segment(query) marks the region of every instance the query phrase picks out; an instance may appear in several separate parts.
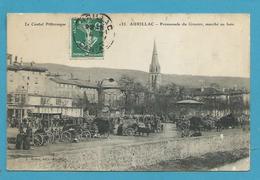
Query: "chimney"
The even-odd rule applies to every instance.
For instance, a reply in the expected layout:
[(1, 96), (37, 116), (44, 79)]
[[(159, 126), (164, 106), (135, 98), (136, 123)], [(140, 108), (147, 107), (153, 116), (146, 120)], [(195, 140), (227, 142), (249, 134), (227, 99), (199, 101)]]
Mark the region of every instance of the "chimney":
[(7, 54), (8, 65), (12, 65), (13, 61), (12, 63), (12, 57), (13, 59), (12, 54)]
[(17, 63), (18, 58), (19, 57), (15, 56), (15, 63)]

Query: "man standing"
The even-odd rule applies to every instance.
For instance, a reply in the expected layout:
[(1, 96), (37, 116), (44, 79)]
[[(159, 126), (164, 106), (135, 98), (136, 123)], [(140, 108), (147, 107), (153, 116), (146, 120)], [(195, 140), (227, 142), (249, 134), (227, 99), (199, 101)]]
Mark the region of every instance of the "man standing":
[(16, 141), (16, 149), (22, 149), (24, 141), (24, 136), (25, 134), (22, 127), (20, 127), (19, 131), (21, 131), (17, 134)]

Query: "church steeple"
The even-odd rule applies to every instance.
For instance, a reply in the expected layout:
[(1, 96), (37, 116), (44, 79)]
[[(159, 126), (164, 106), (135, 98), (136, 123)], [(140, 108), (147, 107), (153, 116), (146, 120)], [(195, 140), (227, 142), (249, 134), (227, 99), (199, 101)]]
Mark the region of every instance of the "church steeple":
[(153, 51), (151, 65), (150, 63), (149, 74), (150, 74), (149, 77), (149, 83), (150, 89), (151, 91), (155, 91), (159, 88), (161, 80), (161, 70), (160, 65), (158, 59), (158, 55), (157, 51), (156, 42), (154, 41)]
[(152, 56), (152, 60), (150, 66), (149, 72), (152, 73), (160, 73), (160, 67), (158, 59), (158, 55), (156, 45), (155, 39), (154, 41), (153, 52)]

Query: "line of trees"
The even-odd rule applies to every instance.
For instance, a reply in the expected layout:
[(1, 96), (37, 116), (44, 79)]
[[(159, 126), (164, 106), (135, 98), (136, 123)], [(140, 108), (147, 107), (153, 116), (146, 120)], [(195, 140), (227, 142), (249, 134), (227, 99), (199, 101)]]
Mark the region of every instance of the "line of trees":
[[(150, 114), (165, 115), (173, 117), (181, 111), (180, 107), (175, 103), (182, 100), (191, 99), (195, 99), (199, 101), (204, 103), (200, 109), (203, 111), (212, 112), (220, 111), (224, 112), (234, 112), (239, 113), (246, 109), (249, 110), (249, 103), (244, 103), (243, 97), (241, 95), (231, 96), (221, 96), (194, 96), (193, 90), (187, 87), (179, 86), (173, 83), (162, 85), (154, 92), (150, 91), (146, 84), (140, 82), (133, 78), (126, 75), (122, 75), (118, 80), (118, 84), (121, 88), (123, 96), (119, 103), (122, 109), (125, 109), (125, 113), (146, 114)], [(88, 112), (93, 115), (97, 113), (97, 104), (90, 103), (88, 99), (86, 94), (84, 92), (83, 97), (77, 99), (77, 106), (83, 107), (83, 110)], [(216, 84), (212, 84), (212, 88), (218, 89), (220, 85)]]
[(128, 112), (133, 112), (139, 114), (168, 114), (172, 109), (176, 102), (183, 99), (184, 93), (184, 87), (180, 87), (173, 83), (165, 85), (160, 86), (160, 88), (154, 92), (150, 91), (148, 87), (145, 85), (126, 75), (123, 75), (119, 80), (119, 84), (122, 89), (122, 91), (124, 94), (124, 103), (125, 101), (124, 107), (127, 113)]
[[(151, 114), (164, 115), (176, 114), (176, 111), (179, 111), (178, 106), (176, 102), (186, 99), (195, 99), (195, 97), (190, 94), (194, 94), (191, 89), (187, 88), (188, 87), (179, 86), (173, 83), (162, 85), (155, 92), (151, 92), (147, 86), (137, 81), (133, 78), (123, 74), (119, 80), (119, 84), (121, 87), (124, 94), (124, 107), (127, 113), (147, 114)], [(205, 104), (201, 108), (202, 111), (207, 111), (212, 112), (217, 110), (221, 111), (234, 112), (239, 113), (246, 109), (249, 109), (249, 104), (244, 102), (242, 95), (230, 96), (224, 96), (224, 98), (220, 96), (202, 96), (197, 99)], [(220, 89), (218, 84), (215, 83), (209, 87)]]

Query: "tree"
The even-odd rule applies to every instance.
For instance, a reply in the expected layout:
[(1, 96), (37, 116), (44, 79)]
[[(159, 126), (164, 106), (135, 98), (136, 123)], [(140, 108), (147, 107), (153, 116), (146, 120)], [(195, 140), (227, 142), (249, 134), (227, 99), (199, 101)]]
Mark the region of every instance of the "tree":
[(122, 75), (120, 79), (119, 80), (119, 84), (124, 94), (125, 98), (125, 110), (128, 112), (134, 111), (136, 113), (142, 113), (145, 111), (144, 104), (145, 94), (147, 90), (145, 86), (143, 86), (140, 82), (136, 82), (135, 79), (130, 77), (126, 75)]
[(168, 114), (174, 107), (175, 103), (179, 100), (180, 96), (180, 89), (176, 84), (172, 83), (160, 87), (157, 93), (155, 94), (154, 107), (152, 111), (155, 112), (157, 113), (155, 114)]
[(134, 79), (126, 75), (122, 75), (120, 79), (119, 80), (119, 86), (121, 87), (123, 94), (124, 92), (125, 100), (125, 109), (127, 112), (130, 108), (131, 102), (131, 91), (133, 90), (134, 84)]

